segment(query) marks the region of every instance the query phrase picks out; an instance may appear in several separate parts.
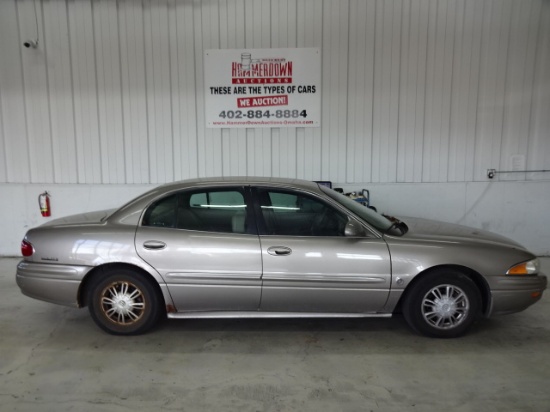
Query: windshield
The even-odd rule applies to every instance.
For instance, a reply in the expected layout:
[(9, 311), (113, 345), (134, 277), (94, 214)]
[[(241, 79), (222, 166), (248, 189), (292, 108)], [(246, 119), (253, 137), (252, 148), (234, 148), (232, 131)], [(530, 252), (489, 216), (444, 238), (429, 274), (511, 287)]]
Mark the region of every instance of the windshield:
[(320, 189), (330, 197), (351, 211), (373, 227), (383, 232), (387, 231), (392, 226), (392, 222), (383, 216), (371, 209), (333, 190), (319, 184)]

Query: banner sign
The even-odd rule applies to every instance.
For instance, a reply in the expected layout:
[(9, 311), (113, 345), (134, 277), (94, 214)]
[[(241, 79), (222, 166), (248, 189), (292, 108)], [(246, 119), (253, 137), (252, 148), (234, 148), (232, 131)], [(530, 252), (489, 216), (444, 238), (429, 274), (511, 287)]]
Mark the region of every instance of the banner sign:
[(300, 48), (298, 49), (256, 49), (206, 50), (204, 57), (205, 85), (205, 109), (206, 127), (211, 128), (310, 127), (319, 127), (321, 116), (321, 61), (319, 48)]

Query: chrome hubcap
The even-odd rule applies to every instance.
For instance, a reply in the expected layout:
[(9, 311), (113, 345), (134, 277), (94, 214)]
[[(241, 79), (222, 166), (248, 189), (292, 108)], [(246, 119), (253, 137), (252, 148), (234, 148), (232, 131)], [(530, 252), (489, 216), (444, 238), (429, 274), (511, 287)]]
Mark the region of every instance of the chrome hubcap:
[(138, 322), (143, 316), (145, 309), (145, 299), (140, 289), (132, 283), (125, 281), (118, 281), (110, 284), (101, 292), (101, 308), (105, 316), (112, 322), (122, 325), (129, 325)]
[(424, 297), (422, 301), (422, 315), (425, 321), (432, 326), (439, 329), (451, 329), (461, 324), (467, 317), (470, 306), (468, 298), (463, 290), (453, 285), (439, 285), (428, 292)]

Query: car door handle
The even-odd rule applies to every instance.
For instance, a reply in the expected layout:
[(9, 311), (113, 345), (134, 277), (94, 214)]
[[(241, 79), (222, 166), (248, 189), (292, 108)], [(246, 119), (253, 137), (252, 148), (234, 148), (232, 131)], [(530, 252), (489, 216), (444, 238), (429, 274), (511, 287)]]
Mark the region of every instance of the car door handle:
[(289, 255), (293, 252), (290, 248), (282, 246), (272, 246), (267, 249), (268, 253), (274, 256), (284, 256)]
[(143, 243), (143, 247), (146, 249), (153, 250), (158, 250), (163, 249), (166, 247), (166, 243), (165, 243), (161, 241), (152, 240), (148, 240)]

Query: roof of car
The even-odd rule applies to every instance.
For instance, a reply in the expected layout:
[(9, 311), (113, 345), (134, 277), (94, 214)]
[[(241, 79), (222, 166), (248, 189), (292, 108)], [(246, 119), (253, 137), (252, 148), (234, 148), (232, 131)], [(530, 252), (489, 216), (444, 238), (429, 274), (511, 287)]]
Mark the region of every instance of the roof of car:
[(249, 184), (253, 185), (262, 184), (289, 185), (295, 187), (305, 189), (318, 189), (317, 183), (310, 181), (299, 179), (268, 177), (240, 176), (230, 176), (226, 177), (209, 177), (184, 180), (166, 184), (162, 186), (164, 189), (179, 187), (189, 187), (206, 185), (225, 184)]

